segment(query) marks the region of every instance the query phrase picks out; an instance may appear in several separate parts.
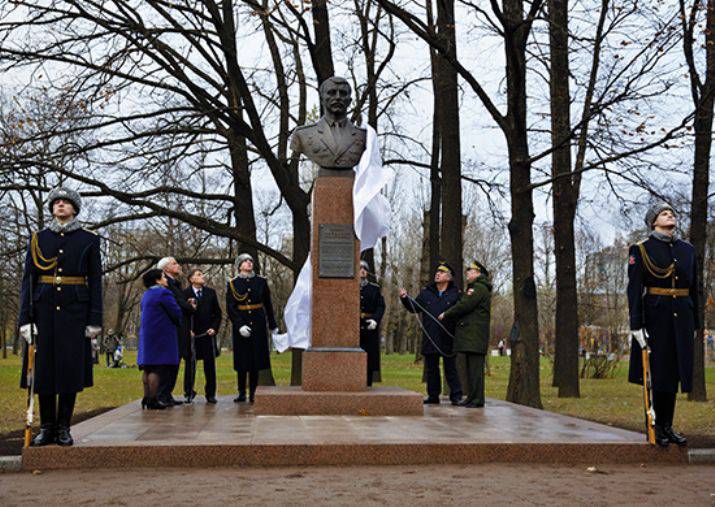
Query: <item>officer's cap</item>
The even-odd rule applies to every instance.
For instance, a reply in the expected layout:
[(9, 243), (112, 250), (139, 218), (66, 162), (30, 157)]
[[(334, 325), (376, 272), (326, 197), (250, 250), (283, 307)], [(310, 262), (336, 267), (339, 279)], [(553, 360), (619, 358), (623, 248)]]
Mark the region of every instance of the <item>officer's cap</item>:
[(489, 276), (489, 272), (488, 271), (484, 266), (484, 265), (479, 262), (475, 260), (474, 260), (468, 265), (468, 269), (475, 269), (479, 271), (485, 276)]
[(436, 271), (439, 271), (446, 272), (453, 276), (454, 275), (454, 271), (450, 265), (445, 261), (441, 261), (438, 265)]
[(81, 206), (81, 196), (77, 191), (63, 187), (56, 187), (49, 192), (47, 200), (50, 213), (53, 213), (53, 206), (54, 202), (60, 199), (68, 201), (72, 204), (75, 210), (75, 214), (79, 214)]
[(369, 266), (367, 262), (368, 261), (362, 260), (360, 262), (360, 268), (364, 269), (367, 271), (369, 271)]

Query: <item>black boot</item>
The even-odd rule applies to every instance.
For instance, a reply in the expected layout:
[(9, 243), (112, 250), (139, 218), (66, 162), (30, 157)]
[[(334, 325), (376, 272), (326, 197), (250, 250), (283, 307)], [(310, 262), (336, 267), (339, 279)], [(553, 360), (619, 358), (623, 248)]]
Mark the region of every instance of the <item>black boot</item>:
[(76, 393), (63, 393), (59, 395), (57, 421), (57, 444), (61, 446), (69, 446), (73, 445), (73, 440), (70, 433), (70, 428), (71, 420), (76, 399)]
[(669, 446), (670, 440), (668, 436), (665, 432), (662, 426), (656, 424), (654, 427), (655, 429), (655, 440), (656, 444), (664, 448)]
[(58, 425), (57, 432), (57, 444), (61, 446), (72, 446), (73, 442), (72, 435), (71, 437), (69, 426)]
[(44, 446), (55, 443), (56, 441), (56, 436), (55, 425), (50, 423), (41, 424), (40, 431), (32, 441), (32, 445), (37, 447)]
[(687, 445), (687, 439), (673, 430), (672, 426), (667, 426), (663, 431), (667, 438), (670, 442), (682, 447)]

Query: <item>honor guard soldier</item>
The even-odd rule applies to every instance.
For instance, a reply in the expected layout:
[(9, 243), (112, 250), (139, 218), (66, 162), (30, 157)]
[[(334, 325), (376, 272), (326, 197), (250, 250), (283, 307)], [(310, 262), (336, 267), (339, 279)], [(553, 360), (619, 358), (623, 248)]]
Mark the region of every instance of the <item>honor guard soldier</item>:
[(269, 347), (267, 329), (273, 331), (277, 330), (270, 292), (266, 279), (255, 274), (253, 257), (244, 253), (237, 257), (235, 265), (239, 272), (238, 276), (227, 283), (226, 304), (227, 312), (232, 324), (233, 364), (238, 377), (238, 397), (233, 400), (237, 403), (246, 401), (246, 376), (249, 375), (249, 401), (253, 403), (258, 381), (258, 371), (270, 368)]
[(673, 209), (664, 203), (652, 207), (646, 215), (646, 223), (652, 231), (648, 239), (630, 247), (628, 263), (628, 295), (631, 333), (632, 337), (629, 376), (629, 382), (643, 384), (643, 372), (640, 343), (647, 343), (650, 349), (650, 365), (655, 415), (655, 442), (664, 447), (671, 443), (686, 445), (686, 439), (672, 429), (676, 397), (679, 384), (682, 392), (690, 392), (692, 387), (694, 335), (698, 322), (698, 304), (695, 250), (692, 245), (674, 237), (676, 219)]
[[(39, 446), (55, 443), (64, 446), (73, 445), (70, 426), (77, 393), (93, 385), (92, 340), (100, 334), (103, 320), (102, 305), (102, 273), (99, 237), (81, 227), (76, 217), (82, 207), (79, 193), (65, 188), (55, 188), (48, 194), (48, 204), (53, 220), (47, 228), (32, 234), (26, 257), (20, 297), (20, 334), (30, 343), (34, 335), (36, 344), (34, 376), (34, 391), (38, 394), (41, 428), (32, 445)], [(26, 375), (28, 358), (26, 353), (23, 358), (22, 387), (27, 387)]]
[(380, 372), (380, 323), (385, 311), (385, 303), (378, 284), (368, 281), (368, 263), (361, 260), (360, 265), (360, 346), (367, 354), (367, 385), (372, 386), (374, 372)]

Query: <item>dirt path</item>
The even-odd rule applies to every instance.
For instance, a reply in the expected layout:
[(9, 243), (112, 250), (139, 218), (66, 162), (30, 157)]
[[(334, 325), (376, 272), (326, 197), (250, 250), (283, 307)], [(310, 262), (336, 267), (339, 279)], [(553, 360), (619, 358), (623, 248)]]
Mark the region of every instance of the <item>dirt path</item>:
[(493, 505), (516, 504), (545, 505), (660, 505), (715, 506), (715, 466), (654, 466), (620, 465), (599, 467), (597, 472), (588, 472), (585, 466), (495, 465), (445, 466), (339, 467), (220, 469), (185, 470), (181, 469), (147, 469), (80, 471), (52, 471), (34, 474), (0, 474), (0, 505), (67, 505), (90, 504), (115, 505), (214, 505), (231, 503), (245, 505), (402, 505)]

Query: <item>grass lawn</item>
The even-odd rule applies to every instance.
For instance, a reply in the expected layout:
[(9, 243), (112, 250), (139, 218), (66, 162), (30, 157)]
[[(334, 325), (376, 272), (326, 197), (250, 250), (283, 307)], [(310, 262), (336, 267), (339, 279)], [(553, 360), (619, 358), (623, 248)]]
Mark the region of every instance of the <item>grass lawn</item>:
[[(622, 362), (613, 379), (581, 380), (581, 399), (561, 399), (557, 397), (557, 390), (551, 387), (551, 361), (543, 359), (541, 365), (541, 392), (544, 409), (638, 431), (642, 429), (642, 408), (641, 387), (626, 383), (627, 363)], [(116, 369), (104, 368), (103, 362), (95, 368), (95, 386), (79, 394), (76, 411), (77, 419), (136, 400), (142, 396), (140, 373), (136, 368)], [(685, 433), (696, 446), (715, 446), (715, 366), (711, 365), (706, 368), (707, 388), (710, 401), (703, 403), (689, 402), (684, 395), (679, 395), (674, 426)], [(20, 357), (11, 356), (7, 359), (0, 359), (0, 399), (4, 408), (0, 413), (0, 434), (15, 433), (24, 427), (24, 410), (27, 392), (19, 388)], [(421, 382), (422, 364), (414, 364), (412, 355), (392, 355), (382, 355), (383, 385), (394, 385), (424, 393), (424, 386)], [(486, 381), (487, 396), (500, 399), (505, 398), (509, 372), (509, 357), (489, 357), (491, 374)], [(236, 393), (236, 380), (232, 365), (231, 353), (226, 351), (217, 359), (218, 395)], [(278, 384), (287, 385), (290, 379), (290, 354), (272, 356), (273, 373)], [(203, 387), (203, 373), (200, 366), (197, 378), (197, 390), (201, 395)], [(126, 364), (134, 365), (135, 353), (129, 351)], [(175, 394), (180, 394), (183, 376), (181, 371)]]

